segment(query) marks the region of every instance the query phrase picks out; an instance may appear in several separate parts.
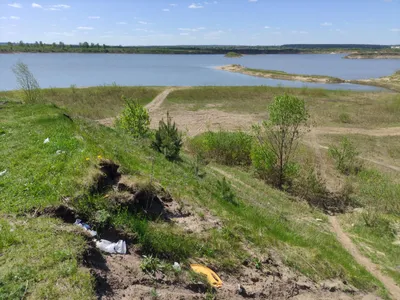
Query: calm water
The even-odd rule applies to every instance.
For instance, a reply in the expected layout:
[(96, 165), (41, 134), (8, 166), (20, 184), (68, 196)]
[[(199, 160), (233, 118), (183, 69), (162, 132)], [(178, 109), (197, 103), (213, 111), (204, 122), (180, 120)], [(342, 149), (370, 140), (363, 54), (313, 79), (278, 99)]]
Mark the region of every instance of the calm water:
[(305, 86), (338, 89), (374, 90), (374, 87), (345, 84), (317, 84), (258, 78), (245, 75), (217, 70), (213, 67), (229, 64), (237, 63), (248, 67), (283, 71), (302, 74), (330, 75), (346, 79), (357, 79), (377, 77), (391, 74), (400, 68), (400, 60), (352, 60), (342, 59), (342, 55), (268, 55), (246, 56), (239, 59), (226, 58), (222, 55), (130, 55), (108, 54), (0, 54), (0, 90), (9, 90), (17, 87), (11, 68), (19, 59), (27, 64), (38, 80), (42, 87), (68, 87), (73, 84), (80, 86), (89, 86), (116, 83), (120, 85), (167, 86), (239, 85), (276, 85), (300, 87)]

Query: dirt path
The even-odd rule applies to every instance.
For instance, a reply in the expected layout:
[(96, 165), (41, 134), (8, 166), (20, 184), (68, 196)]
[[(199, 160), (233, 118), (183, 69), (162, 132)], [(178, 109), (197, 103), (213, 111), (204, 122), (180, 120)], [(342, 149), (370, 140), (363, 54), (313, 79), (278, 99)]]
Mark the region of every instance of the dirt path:
[[(189, 88), (187, 87), (182, 87), (184, 88), (178, 87), (170, 87), (165, 90), (159, 94), (150, 102), (145, 106), (149, 112), (150, 115), (159, 109), (164, 101), (171, 92), (178, 89)], [(111, 127), (114, 123), (115, 117), (110, 117), (112, 118), (107, 118), (98, 120), (96, 121), (105, 126)]]
[(171, 92), (180, 88), (176, 88), (172, 87), (173, 88), (168, 88), (155, 97), (152, 101), (145, 106), (149, 112), (150, 114), (156, 110), (158, 110), (161, 106), (164, 101)]
[(400, 288), (393, 279), (383, 274), (380, 269), (378, 265), (377, 265), (361, 254), (355, 245), (341, 227), (339, 222), (335, 216), (330, 216), (329, 220), (332, 226), (332, 230), (336, 235), (338, 240), (342, 245), (354, 258), (359, 264), (363, 266), (384, 285), (389, 292), (393, 299), (400, 299)]
[(312, 130), (317, 134), (360, 134), (370, 136), (380, 137), (389, 136), (400, 136), (400, 127), (393, 127), (374, 129), (353, 128), (337, 127), (317, 127)]

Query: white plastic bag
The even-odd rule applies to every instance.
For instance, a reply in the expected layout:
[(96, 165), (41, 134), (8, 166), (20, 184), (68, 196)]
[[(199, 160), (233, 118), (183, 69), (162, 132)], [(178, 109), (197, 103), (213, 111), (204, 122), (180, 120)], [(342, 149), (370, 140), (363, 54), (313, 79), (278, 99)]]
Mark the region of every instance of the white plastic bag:
[(103, 239), (99, 241), (96, 241), (96, 247), (105, 252), (113, 254), (115, 253), (122, 254), (126, 254), (127, 248), (126, 250), (126, 245), (125, 241), (121, 240), (120, 239), (117, 243), (113, 243), (109, 241)]

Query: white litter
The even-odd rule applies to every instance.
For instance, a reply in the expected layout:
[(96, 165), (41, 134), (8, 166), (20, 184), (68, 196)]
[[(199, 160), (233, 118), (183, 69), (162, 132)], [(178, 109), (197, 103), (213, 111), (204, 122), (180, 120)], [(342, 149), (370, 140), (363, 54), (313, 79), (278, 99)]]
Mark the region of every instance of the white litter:
[(7, 169), (0, 172), (0, 177), (6, 174), (7, 173)]
[(96, 247), (105, 252), (113, 254), (115, 253), (122, 254), (126, 254), (127, 248), (126, 250), (126, 245), (125, 241), (121, 240), (120, 239), (117, 243), (113, 243), (109, 241), (101, 239), (100, 241), (96, 241)]
[(179, 263), (178, 262), (174, 262), (173, 267), (173, 269), (177, 271), (181, 271), (181, 267)]
[(82, 228), (86, 231), (93, 237), (97, 235), (97, 232), (89, 229), (92, 228), (87, 224), (82, 222), (80, 219), (76, 219), (75, 223), (73, 224), (76, 225)]
[(56, 155), (65, 154), (65, 151), (59, 150), (57, 150), (56, 153)]
[(43, 143), (46, 144), (50, 142), (50, 139), (48, 138), (46, 138)]

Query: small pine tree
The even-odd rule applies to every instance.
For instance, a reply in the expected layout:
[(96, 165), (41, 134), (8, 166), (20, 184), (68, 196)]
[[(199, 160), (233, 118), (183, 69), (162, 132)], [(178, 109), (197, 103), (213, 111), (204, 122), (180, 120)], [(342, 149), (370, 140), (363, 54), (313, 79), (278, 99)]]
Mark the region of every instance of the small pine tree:
[(169, 160), (177, 160), (179, 157), (180, 150), (182, 146), (182, 138), (176, 126), (175, 122), (172, 122), (172, 119), (167, 112), (167, 121), (166, 123), (163, 118), (159, 123), (159, 127), (155, 134), (155, 139), (152, 144), (152, 147), (159, 152), (163, 153), (165, 157)]
[(217, 181), (217, 184), (221, 199), (230, 203), (237, 205), (237, 203), (235, 200), (236, 196), (229, 183), (224, 176), (223, 179)]
[(139, 104), (137, 100), (133, 100), (133, 99), (122, 96), (122, 98), (126, 104), (121, 116), (117, 118), (116, 122), (116, 126), (131, 133), (135, 138), (143, 137), (147, 135), (149, 131), (150, 120), (148, 112), (146, 108)]

